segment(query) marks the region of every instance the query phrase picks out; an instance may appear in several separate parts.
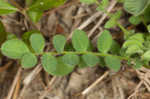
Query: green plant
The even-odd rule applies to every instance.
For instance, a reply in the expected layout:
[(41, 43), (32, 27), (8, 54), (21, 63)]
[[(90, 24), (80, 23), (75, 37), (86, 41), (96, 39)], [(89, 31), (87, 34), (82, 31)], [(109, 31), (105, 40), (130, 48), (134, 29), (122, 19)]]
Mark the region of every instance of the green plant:
[[(32, 34), (29, 39), (30, 40), (30, 44), (33, 50), (33, 53), (30, 49), (23, 41), (15, 38), (8, 40), (2, 44), (1, 48), (2, 54), (10, 58), (15, 59), (19, 59), (21, 63), (21, 65), (25, 68), (30, 68), (36, 65), (37, 63), (37, 57), (41, 56), (41, 62), (44, 69), (49, 73), (53, 75), (64, 75), (69, 73), (73, 70), (76, 65), (78, 65), (81, 60), (79, 59), (82, 58), (86, 65), (89, 66), (94, 66), (99, 63), (99, 57), (104, 57), (105, 59), (105, 61), (108, 66), (116, 71), (119, 70), (120, 66), (120, 59), (126, 59), (126, 57), (122, 57), (115, 55), (113, 55), (109, 54), (109, 51), (112, 45), (112, 38), (111, 34), (107, 31), (105, 31), (101, 34), (104, 36), (100, 36), (98, 42), (97, 41), (98, 47), (98, 48), (100, 52), (96, 52), (88, 51), (89, 43), (90, 42), (85, 32), (84, 32), (80, 30), (75, 30), (72, 38), (72, 42), (74, 50), (75, 51), (65, 51), (64, 49), (66, 42), (65, 36), (59, 35), (54, 36), (53, 41), (54, 48), (56, 49), (56, 52), (44, 52), (43, 50), (45, 45), (45, 41), (42, 35), (37, 33)], [(117, 61), (112, 63), (111, 61)], [(105, 40), (106, 40), (106, 42), (102, 42)], [(57, 41), (61, 41), (61, 43), (59, 42)], [(117, 69), (116, 67), (117, 65)]]
[[(66, 37), (62, 35), (55, 35), (52, 40), (53, 46), (56, 51), (48, 52), (44, 52), (45, 44), (45, 40), (40, 31), (36, 30), (28, 31), (22, 37), (22, 41), (14, 36), (10, 35), (6, 38), (7, 34), (4, 30), (3, 26), (0, 22), (0, 32), (3, 37), (1, 48), (2, 54), (7, 57), (13, 59), (18, 59), (23, 68), (30, 68), (34, 67), (37, 63), (39, 58), (45, 71), (53, 75), (62, 76), (67, 74), (73, 71), (76, 65), (81, 68), (86, 67), (90, 67), (94, 66), (98, 64), (104, 65), (113, 70), (117, 72), (120, 69), (122, 60), (128, 61), (128, 65), (133, 65), (134, 68), (139, 68), (142, 66), (148, 66), (150, 59), (150, 38), (149, 34), (143, 33), (137, 33), (133, 30), (128, 30), (123, 27), (118, 21), (122, 15), (122, 11), (119, 10), (113, 14), (107, 13), (106, 8), (109, 4), (109, 0), (102, 0), (100, 3), (96, 0), (80, 0), (81, 2), (89, 4), (95, 4), (99, 7), (96, 8), (109, 16), (109, 20), (105, 23), (104, 27), (105, 29), (98, 38), (97, 43), (97, 51), (93, 51), (90, 45), (91, 42), (87, 35), (85, 31), (79, 30), (75, 30), (72, 36), (72, 43), (67, 42)], [(33, 26), (35, 22), (38, 22), (41, 17), (43, 12), (51, 8), (56, 7), (62, 4), (64, 4), (65, 0), (26, 0), (26, 7), (21, 9), (13, 6), (6, 2), (0, 0), (0, 15), (2, 15), (16, 12), (18, 11), (24, 15), (25, 17)], [(136, 15), (130, 17), (129, 22), (136, 25), (142, 22), (146, 25), (148, 21), (142, 18), (148, 16), (146, 12), (149, 4), (149, 0), (144, 0), (144, 4), (141, 4), (141, 0), (137, 0), (137, 2), (133, 0), (117, 0), (120, 2), (124, 2), (124, 8), (130, 13)], [(124, 35), (124, 42), (121, 47), (113, 38), (109, 29), (115, 27), (119, 27), (123, 31)], [(66, 45), (72, 45), (71, 49), (66, 49)], [(149, 31), (149, 26), (147, 26), (147, 27)]]

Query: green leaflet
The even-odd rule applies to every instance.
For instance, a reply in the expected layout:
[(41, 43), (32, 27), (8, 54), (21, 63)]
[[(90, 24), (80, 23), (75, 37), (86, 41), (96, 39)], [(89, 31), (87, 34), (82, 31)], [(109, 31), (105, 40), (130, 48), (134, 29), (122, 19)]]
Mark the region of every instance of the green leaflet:
[(73, 46), (76, 51), (82, 51), (80, 52), (84, 51), (88, 51), (87, 50), (89, 46), (89, 42), (88, 37), (84, 31), (80, 30), (75, 30), (72, 37), (72, 42)]
[(104, 62), (104, 57), (99, 57), (99, 63), (101, 67), (105, 67), (106, 65), (105, 60)]
[(150, 25), (149, 26), (148, 24), (147, 29), (150, 34)]
[(0, 47), (1, 45), (4, 41), (5, 41), (7, 37), (7, 32), (6, 34), (5, 29), (1, 21), (0, 22)]
[(97, 43), (98, 50), (103, 53), (107, 53), (110, 49), (112, 45), (112, 37), (109, 31), (105, 30), (104, 30), (99, 37)]
[(80, 57), (80, 61), (78, 65), (79, 68), (83, 68), (88, 67), (86, 63), (84, 61), (82, 57)]
[(119, 58), (112, 56), (106, 56), (104, 60), (105, 60), (105, 62), (108, 67), (116, 72), (119, 71), (119, 70), (121, 66), (121, 60)]
[(57, 68), (56, 71), (52, 72), (52, 74), (58, 76), (56, 75), (60, 76), (63, 76), (68, 74), (72, 72), (75, 66), (69, 65), (64, 64), (61, 57), (59, 57), (58, 59), (57, 57), (58, 64), (56, 68)]
[(111, 15), (110, 19), (106, 22), (104, 27), (107, 29), (109, 29), (115, 27), (117, 24), (118, 19), (121, 17), (122, 13), (122, 11), (120, 10), (115, 13)]
[(142, 55), (142, 59), (150, 61), (150, 50), (147, 51)]
[(139, 48), (143, 48), (143, 46), (142, 42), (141, 42), (137, 40), (128, 40), (123, 44), (123, 48), (125, 48), (135, 45), (139, 46)]
[(47, 10), (51, 8), (57, 7), (64, 4), (66, 0), (36, 0), (29, 8), (28, 10), (32, 11), (30, 10), (35, 11), (42, 11)]
[(3, 0), (0, 0), (0, 15), (6, 14), (15, 13), (17, 11), (19, 10), (15, 7), (11, 5)]
[(114, 40), (113, 39), (111, 48), (110, 52), (113, 54), (119, 54), (119, 53), (121, 49), (119, 44)]
[(143, 18), (142, 22), (143, 20), (146, 24), (150, 22), (150, 18), (149, 20), (150, 14), (150, 6), (149, 4), (147, 8), (146, 6), (146, 8), (142, 14), (142, 20)]
[(42, 55), (41, 60), (42, 65), (45, 71), (51, 74), (51, 73), (56, 71), (57, 68), (56, 67), (58, 63), (56, 58), (50, 54), (46, 53)]
[(30, 18), (34, 23), (38, 22), (41, 18), (44, 11), (49, 9), (57, 7), (64, 4), (66, 1), (67, 0), (33, 0), (33, 2), (29, 0), (26, 0), (27, 7), (28, 6), (29, 6), (27, 10), (27, 13)]
[(49, 54), (44, 54), (41, 59), (42, 61), (41, 60), (44, 69), (45, 71), (52, 75), (61, 76), (67, 75), (68, 74), (73, 71), (73, 70), (75, 66), (67, 65), (62, 62), (62, 58), (61, 57), (57, 58), (56, 58), (53, 56)]
[(88, 65), (86, 66), (90, 66), (90, 67), (94, 66), (99, 63), (99, 58), (96, 56), (92, 54), (86, 54), (82, 55), (82, 57), (83, 61)]
[(105, 10), (109, 4), (109, 0), (101, 0), (101, 3), (98, 5), (97, 10), (100, 11), (105, 11)]
[(133, 46), (129, 46), (126, 51), (126, 54), (131, 55), (138, 53), (141, 54), (143, 53), (143, 50), (137, 45), (131, 45)]
[(27, 13), (30, 19), (35, 23), (37, 23), (41, 18), (43, 14), (43, 12), (41, 11), (31, 11), (33, 10), (29, 11), (31, 10), (27, 11)]
[(16, 39), (17, 39), (16, 35), (11, 33), (7, 33), (7, 40)]
[(27, 44), (28, 44), (29, 46), (30, 42), (29, 40), (31, 35), (34, 34), (39, 33), (40, 35), (40, 31), (36, 30), (33, 30), (25, 32), (22, 36), (23, 41)]
[(143, 66), (143, 62), (140, 60), (136, 60), (135, 63), (134, 67), (135, 69), (139, 69)]
[(108, 29), (115, 27), (117, 24), (115, 19), (109, 19), (104, 26), (107, 30)]
[(41, 54), (43, 52), (45, 45), (45, 41), (44, 37), (40, 34), (39, 34), (35, 33), (37, 34), (32, 34), (30, 37), (30, 41), (31, 45), (34, 50), (36, 54)]
[(12, 40), (8, 40), (3, 43), (1, 47), (1, 50), (2, 54), (10, 58), (15, 59), (20, 59), (23, 55), (24, 54), (30, 52), (28, 48), (23, 41), (22, 41), (18, 39), (10, 39)]
[(53, 45), (57, 52), (63, 52), (64, 50), (64, 49), (66, 42), (66, 38), (62, 35), (57, 35), (53, 37)]
[[(7, 38), (7, 34), (3, 25), (1, 21), (0, 22), (0, 48), (2, 44)], [(0, 51), (0, 53), (0, 58), (2, 55)]]
[(142, 43), (145, 41), (144, 38), (144, 37), (143, 33), (137, 33), (133, 35), (128, 38), (128, 40), (136, 40)]
[(32, 53), (25, 53), (21, 59), (21, 64), (23, 68), (30, 68), (34, 67), (37, 63), (37, 57)]
[(137, 33), (133, 35), (129, 37), (128, 37), (127, 41), (124, 42), (123, 47), (124, 48), (126, 49), (125, 53), (128, 55), (132, 55), (138, 53), (138, 54), (142, 54), (143, 53), (144, 43), (145, 39), (144, 41), (144, 35), (141, 33)]
[(74, 66), (78, 64), (79, 64), (79, 56), (75, 54), (65, 54), (62, 58), (63, 63), (69, 65)]
[(129, 22), (134, 25), (137, 25), (141, 23), (142, 21), (140, 17), (138, 16), (132, 16), (129, 18)]
[(25, 3), (27, 7), (28, 7), (35, 3), (37, 0), (25, 0)]
[(144, 11), (148, 6), (150, 2), (150, 0), (125, 0), (124, 5), (124, 9), (128, 12), (136, 16), (137, 16), (144, 12)]
[(124, 3), (125, 0), (117, 0), (119, 4), (120, 3)]

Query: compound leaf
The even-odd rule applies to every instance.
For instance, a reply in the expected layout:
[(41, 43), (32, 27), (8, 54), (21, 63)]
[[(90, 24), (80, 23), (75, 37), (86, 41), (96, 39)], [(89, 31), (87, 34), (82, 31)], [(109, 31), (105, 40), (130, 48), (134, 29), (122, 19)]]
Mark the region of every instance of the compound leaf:
[(54, 48), (55, 48), (57, 52), (63, 52), (64, 50), (64, 49), (66, 42), (66, 38), (62, 35), (56, 35), (55, 37), (54, 35), (53, 42)]
[(12, 40), (8, 40), (2, 44), (1, 48), (2, 54), (10, 58), (14, 59), (18, 59), (22, 57), (23, 55), (24, 54), (28, 52), (30, 52), (26, 44), (22, 41), (18, 39), (10, 39)]
[(32, 53), (25, 53), (21, 59), (21, 64), (23, 68), (30, 68), (34, 67), (37, 63), (37, 57)]

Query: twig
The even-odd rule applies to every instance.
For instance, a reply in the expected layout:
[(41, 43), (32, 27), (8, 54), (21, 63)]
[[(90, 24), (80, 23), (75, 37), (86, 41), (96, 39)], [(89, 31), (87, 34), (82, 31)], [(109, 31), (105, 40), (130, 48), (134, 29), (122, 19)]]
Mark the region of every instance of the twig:
[[(91, 37), (92, 35), (98, 27), (102, 24), (105, 19), (106, 19), (107, 15), (105, 12), (102, 17), (101, 19), (100, 17), (100, 20), (98, 22), (90, 32), (88, 35), (88, 37)], [(117, 0), (113, 0), (111, 3), (111, 4), (107, 10), (107, 13), (110, 13), (114, 7), (117, 3)]]
[(7, 99), (11, 99), (12, 96), (15, 88), (18, 80), (19, 80), (22, 70), (22, 68), (20, 67), (16, 75), (12, 85), (6, 98)]
[[(98, 17), (103, 13), (99, 11), (97, 12), (93, 15), (90, 17), (77, 28), (78, 29), (82, 30), (83, 29), (89, 25), (91, 23)], [(73, 33), (73, 32), (69, 34), (71, 35), (69, 35), (67, 40), (70, 40), (73, 34)]]
[(26, 9), (22, 8), (15, 0), (11, 0), (11, 3), (15, 5), (19, 10), (17, 11), (20, 12), (23, 16), (24, 14), (25, 19), (29, 22), (33, 29), (40, 30), (38, 28), (32, 21), (29, 17), (26, 12)]
[(149, 93), (150, 91), (150, 84), (149, 86), (148, 82), (144, 81), (144, 85), (145, 85), (148, 91)]
[[(72, 30), (73, 30), (80, 24), (81, 20), (82, 19), (78, 19), (76, 20), (75, 21), (75, 22), (71, 29)], [(77, 15), (79, 15), (83, 13), (84, 11), (85, 10), (81, 7), (80, 7), (77, 13)], [(68, 38), (69, 38), (69, 37), (68, 36)]]
[(34, 70), (27, 76), (26, 77), (23, 82), (24, 86), (21, 91), (18, 99), (22, 99), (21, 98), (23, 95), (26, 89), (30, 83), (36, 76), (38, 73), (39, 75), (39, 73), (42, 69), (41, 64), (38, 64)]
[(139, 89), (143, 83), (143, 81), (139, 81), (141, 82), (136, 86), (134, 93), (130, 95), (127, 99), (131, 99), (134, 95), (135, 96)]
[(34, 79), (35, 75), (37, 75), (42, 69), (41, 64), (38, 64), (34, 70), (29, 74), (28, 75), (24, 80), (23, 83), (25, 86), (28, 86), (30, 82)]
[(108, 76), (109, 72), (110, 71), (107, 71), (99, 78), (91, 85), (80, 94), (85, 95), (90, 91), (99, 83), (107, 76)]
[(3, 72), (4, 71), (12, 65), (13, 61), (9, 61), (8, 63), (1, 67), (0, 68), (0, 72)]
[(20, 87), (21, 81), (21, 76), (19, 76), (16, 86), (13, 97), (12, 99), (17, 99), (19, 91), (21, 86)]
[(47, 88), (46, 88), (44, 92), (39, 98), (40, 99), (44, 99), (45, 97), (48, 93), (52, 87), (51, 86), (53, 85), (57, 78), (58, 77), (54, 76), (49, 83)]
[(15, 0), (10, 0), (10, 1), (14, 6), (20, 10), (24, 10), (23, 9)]

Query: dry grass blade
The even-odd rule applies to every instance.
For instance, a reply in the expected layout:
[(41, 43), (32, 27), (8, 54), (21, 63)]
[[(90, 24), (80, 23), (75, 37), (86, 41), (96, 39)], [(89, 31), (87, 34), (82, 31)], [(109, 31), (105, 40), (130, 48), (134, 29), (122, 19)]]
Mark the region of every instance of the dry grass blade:
[(19, 76), (16, 86), (13, 97), (12, 99), (17, 99), (20, 89), (21, 85), (21, 76)]
[(46, 88), (44, 92), (39, 98), (40, 99), (44, 99), (46, 95), (47, 95), (51, 88), (54, 82), (55, 82), (57, 78), (58, 77), (54, 76), (49, 83), (47, 88)]
[(0, 68), (0, 72), (2, 72), (6, 70), (12, 65), (13, 61), (9, 61), (8, 63), (1, 67)]
[(108, 76), (109, 72), (110, 71), (107, 71), (99, 78), (92, 84), (80, 94), (85, 95), (90, 91), (99, 83), (106, 77)]
[(11, 99), (15, 89), (17, 83), (20, 77), (22, 70), (21, 66), (18, 70), (18, 71), (15, 77), (10, 89), (8, 94), (6, 98), (7, 99)]
[[(88, 35), (88, 37), (91, 37), (95, 31), (103, 22), (107, 17), (107, 14), (103, 14), (102, 18), (100, 18), (100, 20), (98, 22), (90, 32)], [(107, 9), (107, 13), (110, 13), (117, 3), (117, 1), (115, 0), (113, 0), (110, 4), (109, 8)]]

